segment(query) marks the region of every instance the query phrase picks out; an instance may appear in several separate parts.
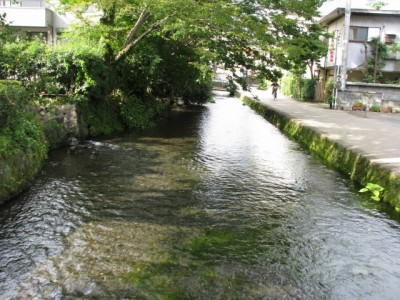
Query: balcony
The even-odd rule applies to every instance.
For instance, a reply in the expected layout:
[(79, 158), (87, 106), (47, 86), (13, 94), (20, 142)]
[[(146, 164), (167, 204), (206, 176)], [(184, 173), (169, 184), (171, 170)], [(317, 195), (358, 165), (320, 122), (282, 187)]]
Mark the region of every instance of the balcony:
[(23, 0), (19, 1), (5, 0), (0, 0), (0, 13), (6, 13), (6, 22), (10, 24), (10, 26), (15, 27), (48, 27), (52, 26), (53, 22), (53, 12), (49, 9), (47, 4), (41, 0)]

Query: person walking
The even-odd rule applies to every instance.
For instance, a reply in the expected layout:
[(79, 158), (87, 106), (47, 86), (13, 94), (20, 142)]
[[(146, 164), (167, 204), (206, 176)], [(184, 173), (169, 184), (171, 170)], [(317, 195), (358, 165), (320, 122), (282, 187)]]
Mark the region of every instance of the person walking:
[(277, 93), (279, 86), (277, 82), (273, 82), (272, 85), (272, 94), (275, 101), (277, 98)]

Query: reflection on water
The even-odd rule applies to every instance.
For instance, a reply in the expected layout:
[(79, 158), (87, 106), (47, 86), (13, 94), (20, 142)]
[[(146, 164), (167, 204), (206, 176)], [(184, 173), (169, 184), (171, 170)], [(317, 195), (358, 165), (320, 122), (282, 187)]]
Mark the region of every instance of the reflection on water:
[(0, 293), (4, 299), (13, 298), (42, 299), (72, 297), (163, 299), (282, 299), (286, 298), (327, 299), (395, 299), (400, 291), (400, 232), (399, 223), (363, 198), (343, 179), (317, 162), (263, 119), (235, 99), (218, 97), (216, 103), (202, 108), (178, 110), (162, 121), (159, 127), (139, 135), (125, 135), (84, 143), (73, 155), (62, 148), (52, 154), (37, 183), (27, 192), (4, 207), (0, 213)]

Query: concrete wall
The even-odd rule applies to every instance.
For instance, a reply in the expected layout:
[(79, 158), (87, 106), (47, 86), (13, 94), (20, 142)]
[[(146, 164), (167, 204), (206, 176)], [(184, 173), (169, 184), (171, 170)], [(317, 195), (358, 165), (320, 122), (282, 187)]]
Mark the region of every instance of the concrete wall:
[(374, 105), (385, 107), (400, 107), (400, 85), (376, 84), (371, 83), (353, 82), (348, 82), (346, 87), (346, 91), (339, 91), (338, 95), (338, 99), (340, 103), (340, 108), (347, 110), (351, 110), (352, 103), (357, 101), (361, 101), (368, 104), (369, 106)]

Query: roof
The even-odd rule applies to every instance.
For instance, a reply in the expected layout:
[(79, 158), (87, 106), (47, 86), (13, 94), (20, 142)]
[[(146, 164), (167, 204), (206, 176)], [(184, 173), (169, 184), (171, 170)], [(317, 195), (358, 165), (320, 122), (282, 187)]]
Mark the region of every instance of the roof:
[[(364, 15), (379, 15), (396, 16), (400, 17), (400, 10), (383, 10), (361, 9), (354, 9), (355, 8), (351, 9), (351, 14)], [(331, 12), (320, 19), (319, 23), (324, 24), (322, 25), (327, 25), (340, 18), (345, 15), (345, 8), (336, 8)]]

